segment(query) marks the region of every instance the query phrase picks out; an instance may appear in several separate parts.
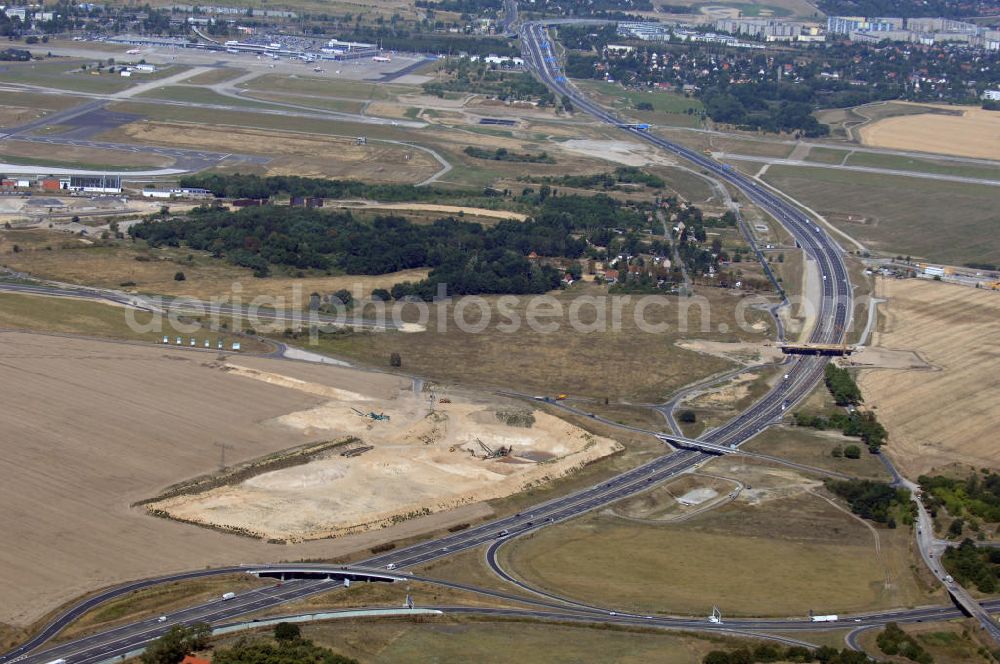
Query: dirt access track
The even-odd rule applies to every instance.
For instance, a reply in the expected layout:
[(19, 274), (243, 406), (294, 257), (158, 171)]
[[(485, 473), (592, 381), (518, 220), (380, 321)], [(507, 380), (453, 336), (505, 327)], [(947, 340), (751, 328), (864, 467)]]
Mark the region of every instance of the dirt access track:
[(957, 462), (980, 468), (1000, 469), (1000, 459), (996, 452), (996, 432), (1000, 426), (1000, 381), (997, 377), (997, 341), (1000, 337), (1000, 293), (925, 280), (877, 279), (875, 296), (889, 300), (879, 306), (879, 325), (874, 337), (874, 345), (895, 350), (913, 351), (930, 366), (922, 369), (879, 369), (862, 371), (859, 381), (866, 404), (873, 408), (889, 432), (889, 441), (885, 449), (908, 477), (914, 478), (934, 468)]
[[(215, 471), (221, 457), (217, 442), (234, 445), (226, 451), (227, 465), (247, 461), (278, 451), (335, 437), (329, 428), (296, 425), (321, 416), (328, 403), (347, 393), (364, 394), (373, 411), (410, 388), (411, 381), (394, 376), (295, 362), (230, 355), (228, 360), (249, 368), (243, 371), (220, 371), (215, 352), (78, 339), (20, 332), (0, 332), (0, 365), (5, 379), (0, 382), (0, 503), (5, 507), (0, 513), (0, 622), (24, 626), (55, 607), (98, 587), (173, 571), (226, 564), (337, 557), (384, 542), (488, 516), (492, 510), (482, 503), (409, 520), (379, 531), (284, 546), (153, 517), (129, 505), (158, 494), (173, 483)], [(399, 492), (412, 465), (429, 465), (428, 460), (410, 462), (405, 447), (391, 455)], [(282, 381), (268, 381), (245, 375), (246, 370), (282, 375)], [(439, 490), (452, 490), (447, 471), (438, 474)], [(440, 454), (458, 459), (469, 453), (444, 449)], [(469, 461), (489, 476), (489, 462)], [(411, 451), (425, 453), (424, 444), (410, 441)], [(314, 475), (309, 491), (325, 489)], [(370, 499), (363, 491), (352, 497), (361, 503)], [(464, 487), (474, 486), (475, 477), (462, 479)], [(295, 505), (287, 501), (279, 507), (295, 512)], [(501, 481), (482, 481), (494, 491)], [(456, 403), (456, 413), (473, 407)], [(529, 473), (536, 464), (523, 465)]]

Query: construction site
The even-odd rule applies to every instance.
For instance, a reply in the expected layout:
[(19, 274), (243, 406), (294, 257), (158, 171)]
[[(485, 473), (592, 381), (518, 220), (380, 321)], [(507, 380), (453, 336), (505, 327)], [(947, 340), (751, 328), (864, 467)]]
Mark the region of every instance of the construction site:
[[(564, 475), (588, 463), (620, 449), (618, 442), (593, 435), (556, 417), (521, 404), (479, 394), (442, 394), (423, 387), (420, 381), (395, 380), (396, 388), (369, 392), (340, 389), (257, 368), (241, 361), (217, 364), (217, 371), (324, 398), (321, 404), (276, 417), (264, 423), (312, 439), (344, 438), (350, 442), (311, 458), (308, 463), (263, 473), (206, 491), (183, 494), (150, 503), (145, 507), (153, 514), (271, 541), (298, 542), (346, 535), (388, 526), (408, 519), (492, 499), (501, 498)], [(336, 372), (354, 374), (353, 384), (363, 389), (365, 372), (338, 368)]]

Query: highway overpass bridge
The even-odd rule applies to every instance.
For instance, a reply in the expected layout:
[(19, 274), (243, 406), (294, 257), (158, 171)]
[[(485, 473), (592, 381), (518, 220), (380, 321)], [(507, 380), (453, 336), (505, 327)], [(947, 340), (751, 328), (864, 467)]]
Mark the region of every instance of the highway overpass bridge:
[(277, 579), (283, 581), (296, 579), (374, 582), (383, 582), (390, 583), (407, 579), (407, 575), (393, 574), (383, 570), (375, 570), (362, 568), (344, 567), (333, 569), (329, 567), (321, 568), (306, 566), (270, 566), (249, 570), (245, 573), (262, 578)]
[(665, 434), (656, 434), (656, 437), (662, 441), (683, 449), (691, 449), (717, 455), (738, 453), (739, 451), (735, 445), (731, 446), (726, 446), (680, 436)]
[(845, 356), (853, 353), (857, 350), (856, 346), (844, 344), (814, 343), (782, 343), (778, 346), (784, 354), (810, 355), (831, 356)]

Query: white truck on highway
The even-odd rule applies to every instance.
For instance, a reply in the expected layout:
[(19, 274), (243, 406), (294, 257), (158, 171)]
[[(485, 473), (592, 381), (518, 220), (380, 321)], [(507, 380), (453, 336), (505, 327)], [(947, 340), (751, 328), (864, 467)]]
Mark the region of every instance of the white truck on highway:
[(811, 616), (811, 622), (836, 622), (839, 620), (839, 616), (835, 614), (830, 615), (817, 615)]
[(236, 596), (235, 592), (227, 592), (222, 595), (222, 599), (223, 601), (227, 601), (235, 598)]

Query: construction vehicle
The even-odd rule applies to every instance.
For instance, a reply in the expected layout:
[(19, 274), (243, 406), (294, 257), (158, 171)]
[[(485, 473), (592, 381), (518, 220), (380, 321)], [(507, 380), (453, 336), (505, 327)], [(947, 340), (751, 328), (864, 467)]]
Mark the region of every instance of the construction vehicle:
[(484, 452), (484, 459), (502, 458), (508, 456), (512, 453), (512, 446), (501, 446), (495, 450), (489, 447), (478, 438), (475, 439)]
[(366, 413), (357, 409), (352, 407), (351, 410), (356, 414), (362, 417), (366, 417), (373, 420), (378, 421), (390, 421), (390, 416), (383, 413), (376, 413), (373, 411)]
[(564, 400), (568, 398), (567, 394), (562, 393), (557, 395), (556, 400), (559, 401)]

